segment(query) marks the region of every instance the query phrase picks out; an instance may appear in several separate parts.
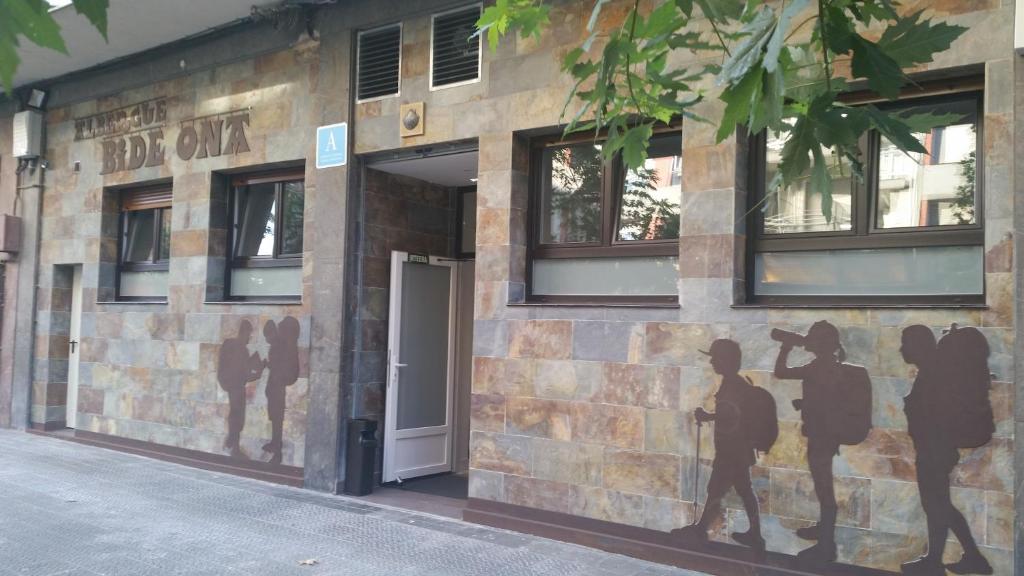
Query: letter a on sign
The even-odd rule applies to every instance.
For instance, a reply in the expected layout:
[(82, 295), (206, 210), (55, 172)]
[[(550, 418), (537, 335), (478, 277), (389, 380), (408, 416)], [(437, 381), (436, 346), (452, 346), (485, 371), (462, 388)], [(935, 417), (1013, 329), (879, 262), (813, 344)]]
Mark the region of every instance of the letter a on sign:
[(347, 122), (326, 126), (317, 127), (317, 146), (316, 165), (318, 169), (347, 165)]

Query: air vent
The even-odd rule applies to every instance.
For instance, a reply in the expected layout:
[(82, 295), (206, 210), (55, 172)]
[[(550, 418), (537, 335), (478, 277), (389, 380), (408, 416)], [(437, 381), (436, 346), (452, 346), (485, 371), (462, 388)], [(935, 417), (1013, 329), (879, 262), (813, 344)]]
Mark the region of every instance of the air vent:
[(481, 14), (480, 4), (469, 7), (433, 16), (432, 43), (431, 88), (447, 86), (479, 80), (481, 38), (476, 34), (476, 24)]
[(358, 99), (363, 100), (399, 94), (402, 29), (400, 24), (397, 24), (360, 33), (358, 37)]

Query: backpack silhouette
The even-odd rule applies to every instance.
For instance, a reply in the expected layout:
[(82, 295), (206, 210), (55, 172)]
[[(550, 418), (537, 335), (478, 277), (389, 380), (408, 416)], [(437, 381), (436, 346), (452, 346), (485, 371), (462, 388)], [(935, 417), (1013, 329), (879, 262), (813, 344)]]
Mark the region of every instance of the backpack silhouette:
[(866, 439), (872, 427), (872, 413), (873, 407), (871, 379), (865, 367), (845, 363), (841, 365), (839, 380), (836, 387), (835, 415), (830, 421), (837, 438), (841, 445), (858, 445)]
[(943, 407), (953, 443), (958, 448), (976, 448), (989, 443), (995, 431), (994, 416), (989, 394), (992, 377), (987, 363), (990, 351), (986, 338), (976, 327), (960, 327), (954, 324), (938, 342), (937, 347), (940, 371), (946, 384), (949, 401), (947, 406)]
[(744, 394), (742, 410), (745, 434), (750, 446), (759, 452), (767, 454), (777, 440), (779, 433), (776, 402), (770, 392), (763, 388), (755, 385), (750, 378), (745, 377), (749, 385)]

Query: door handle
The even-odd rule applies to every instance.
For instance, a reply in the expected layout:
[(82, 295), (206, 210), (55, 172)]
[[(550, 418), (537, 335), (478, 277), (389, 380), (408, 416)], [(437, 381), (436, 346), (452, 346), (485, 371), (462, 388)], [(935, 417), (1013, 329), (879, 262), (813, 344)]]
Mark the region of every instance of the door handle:
[(69, 343), (71, 350), (70, 350), (72, 354), (76, 352), (76, 347), (78, 344), (78, 342), (72, 339)]

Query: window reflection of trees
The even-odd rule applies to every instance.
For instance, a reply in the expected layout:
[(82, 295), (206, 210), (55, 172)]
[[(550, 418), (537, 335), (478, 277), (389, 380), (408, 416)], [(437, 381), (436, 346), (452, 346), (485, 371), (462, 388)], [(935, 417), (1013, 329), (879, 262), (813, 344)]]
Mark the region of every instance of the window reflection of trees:
[[(602, 208), (602, 178), (604, 174), (604, 165), (600, 147), (586, 145), (559, 148), (550, 152), (551, 183), (547, 199), (544, 241), (557, 243), (596, 242), (600, 240)], [(616, 239), (624, 241), (637, 240), (658, 240), (678, 238), (680, 222), (680, 203), (672, 200), (679, 198), (678, 156), (649, 159), (643, 168), (627, 171), (617, 206), (609, 208), (618, 210)], [(662, 190), (671, 188), (667, 196)]]

